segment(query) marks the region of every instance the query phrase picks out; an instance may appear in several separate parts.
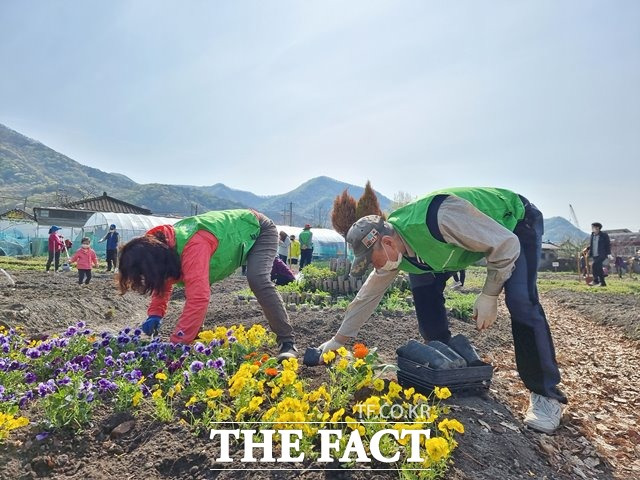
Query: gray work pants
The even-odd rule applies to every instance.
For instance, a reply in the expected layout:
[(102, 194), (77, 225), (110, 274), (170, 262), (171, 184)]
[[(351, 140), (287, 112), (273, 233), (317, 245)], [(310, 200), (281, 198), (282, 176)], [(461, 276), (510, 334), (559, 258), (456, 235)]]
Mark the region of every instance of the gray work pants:
[(275, 224), (267, 217), (259, 213), (257, 214), (261, 229), (259, 235), (247, 256), (247, 269), (246, 274), (249, 285), (262, 309), (272, 331), (276, 334), (278, 343), (289, 342), (294, 342), (294, 334), (288, 315), (281, 297), (271, 281), (270, 276), (278, 245), (278, 232)]

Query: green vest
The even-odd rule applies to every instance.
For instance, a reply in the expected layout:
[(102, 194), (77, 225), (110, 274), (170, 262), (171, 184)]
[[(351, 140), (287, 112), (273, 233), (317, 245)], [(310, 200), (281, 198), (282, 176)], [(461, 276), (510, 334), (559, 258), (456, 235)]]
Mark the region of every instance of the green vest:
[[(453, 188), (434, 192), (396, 210), (389, 216), (388, 220), (421, 260), (431, 266), (433, 272), (448, 272), (462, 270), (483, 258), (485, 254), (481, 252), (472, 252), (448, 243), (438, 240), (432, 236), (426, 224), (426, 217), (429, 206), (434, 197), (438, 195), (454, 195), (468, 201), (479, 210), (512, 232), (519, 221), (524, 218), (524, 206), (519, 196), (515, 193), (508, 190), (495, 188), (471, 188)], [(411, 263), (404, 257), (398, 269), (412, 273), (424, 273), (426, 272)]]
[(300, 233), (298, 238), (301, 246), (301, 249), (309, 249), (313, 247), (312, 240), (313, 235), (311, 231), (309, 230), (304, 230)]
[(212, 211), (199, 215), (185, 218), (174, 224), (177, 252), (181, 257), (184, 247), (189, 240), (198, 230), (204, 230), (210, 232), (217, 238), (219, 243), (214, 255), (210, 258), (209, 277), (210, 284), (225, 278), (231, 274), (246, 261), (246, 256), (260, 233), (260, 226), (256, 215), (249, 210), (234, 210)]

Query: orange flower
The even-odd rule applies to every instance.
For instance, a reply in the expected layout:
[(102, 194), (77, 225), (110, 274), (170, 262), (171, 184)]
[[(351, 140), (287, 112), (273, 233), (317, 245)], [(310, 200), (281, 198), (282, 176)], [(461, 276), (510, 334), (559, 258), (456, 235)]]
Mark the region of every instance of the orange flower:
[(353, 348), (354, 356), (357, 358), (362, 358), (366, 357), (369, 352), (369, 350), (364, 344), (360, 343), (356, 343)]
[(278, 371), (276, 368), (270, 367), (272, 368), (267, 368), (265, 371), (266, 374), (273, 377), (277, 376), (279, 372)]
[(253, 361), (253, 365), (260, 367), (262, 364), (263, 363), (259, 361), (255, 361), (254, 363)]
[(267, 361), (267, 359), (268, 361), (270, 357), (269, 355), (265, 353), (261, 358), (261, 362), (263, 362), (263, 363)]
[(248, 360), (257, 355), (257, 352), (252, 352), (244, 356), (244, 359)]

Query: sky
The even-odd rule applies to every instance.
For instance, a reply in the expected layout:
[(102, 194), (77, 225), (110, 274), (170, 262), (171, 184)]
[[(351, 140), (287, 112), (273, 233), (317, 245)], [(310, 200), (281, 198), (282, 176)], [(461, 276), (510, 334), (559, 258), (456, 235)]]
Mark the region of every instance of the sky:
[(583, 231), (595, 220), (606, 228), (640, 228), (640, 2), (633, 0), (504, 0), (442, 2), (425, 0), (272, 1), (181, 1), (3, 0), (0, 5), (0, 123), (37, 140), (83, 164), (126, 175), (137, 182), (206, 185), (219, 183), (260, 194), (285, 193), (314, 176), (325, 175), (360, 186), (370, 179), (374, 188), (391, 198), (399, 191), (418, 196), (448, 186), (496, 186), (515, 190), (530, 199), (548, 216), (570, 217), (569, 204), (574, 207)]

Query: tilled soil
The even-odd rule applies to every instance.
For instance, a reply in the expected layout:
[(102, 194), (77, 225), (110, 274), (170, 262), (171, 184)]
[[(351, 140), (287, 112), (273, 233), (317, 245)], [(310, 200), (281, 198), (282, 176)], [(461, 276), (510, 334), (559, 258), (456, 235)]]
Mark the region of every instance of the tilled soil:
[[(583, 308), (585, 301), (568, 293), (551, 292), (543, 297), (563, 375), (563, 387), (570, 399), (563, 426), (555, 435), (541, 435), (524, 428), (520, 418), (529, 398), (516, 373), (509, 319), (503, 305), (495, 326), (486, 333), (477, 333), (471, 324), (452, 319), (452, 332), (468, 334), (482, 355), (496, 366), (491, 390), (480, 396), (453, 396), (448, 403), (465, 427), (447, 479), (497, 479), (640, 478), (638, 424), (638, 378), (640, 351), (638, 342), (625, 338), (623, 328), (596, 324), (601, 318), (591, 318)], [(397, 479), (397, 473), (372, 469), (335, 472), (311, 471), (319, 465), (305, 465), (306, 471), (216, 471), (214, 444), (208, 438), (196, 436), (183, 425), (157, 423), (147, 411), (134, 418), (111, 416), (105, 411), (98, 411), (92, 426), (76, 436), (59, 434), (42, 441), (34, 441), (35, 429), (19, 429), (13, 440), (0, 448), (0, 478), (15, 479), (45, 478), (60, 479), (160, 478), (165, 479), (296, 478)], [(96, 273), (89, 287), (77, 287), (75, 274), (56, 275), (32, 272), (11, 273), (17, 281), (16, 288), (0, 287), (0, 319), (12, 325), (21, 324), (30, 335), (55, 332), (78, 320), (84, 320), (93, 331), (115, 331), (144, 320), (148, 299), (134, 294), (118, 295), (111, 275)], [(257, 304), (237, 301), (235, 292), (247, 286), (244, 277), (232, 277), (212, 287), (212, 299), (205, 326), (266, 323)], [(395, 348), (418, 335), (415, 314), (407, 315), (374, 315), (362, 330), (359, 340), (378, 348), (383, 360), (395, 363)], [(326, 310), (289, 312), (300, 351), (329, 339), (341, 324), (342, 312)], [(161, 334), (167, 337), (184, 304), (182, 292), (176, 289)], [(326, 378), (323, 367), (303, 368), (301, 375), (317, 384)], [(631, 299), (627, 308), (637, 317), (640, 310), (636, 299)], [(124, 424), (129, 430), (119, 434), (113, 427)]]

